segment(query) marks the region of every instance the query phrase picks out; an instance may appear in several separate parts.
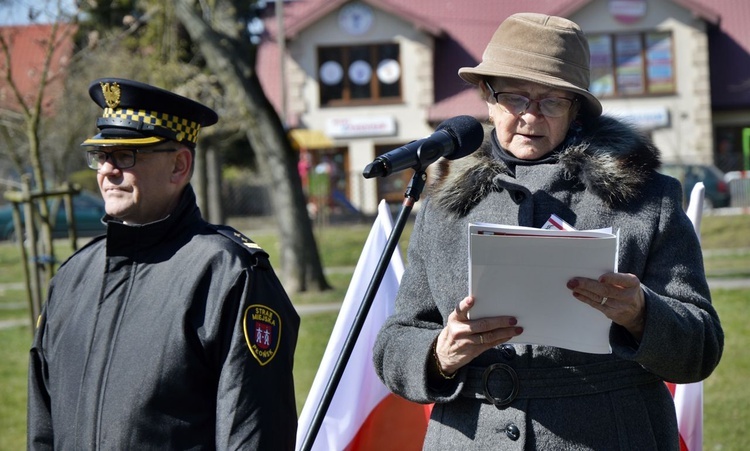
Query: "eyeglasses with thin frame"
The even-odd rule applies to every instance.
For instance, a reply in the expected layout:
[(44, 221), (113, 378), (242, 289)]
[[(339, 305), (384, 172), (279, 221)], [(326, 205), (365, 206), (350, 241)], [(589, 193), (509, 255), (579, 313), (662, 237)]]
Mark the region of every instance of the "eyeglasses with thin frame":
[(553, 96), (540, 99), (531, 99), (519, 94), (500, 92), (495, 91), (487, 81), (483, 81), (490, 91), (496, 102), (504, 108), (511, 114), (518, 116), (526, 112), (530, 106), (532, 102), (538, 103), (541, 114), (547, 117), (555, 118), (564, 116), (578, 99), (576, 98), (571, 99), (563, 97), (559, 97)]
[(136, 163), (136, 154), (166, 153), (178, 150), (177, 148), (161, 149), (142, 149), (131, 148), (127, 149), (118, 149), (110, 151), (98, 150), (89, 150), (85, 151), (86, 160), (88, 167), (94, 170), (98, 170), (109, 160), (114, 167), (120, 169), (127, 169), (133, 167)]

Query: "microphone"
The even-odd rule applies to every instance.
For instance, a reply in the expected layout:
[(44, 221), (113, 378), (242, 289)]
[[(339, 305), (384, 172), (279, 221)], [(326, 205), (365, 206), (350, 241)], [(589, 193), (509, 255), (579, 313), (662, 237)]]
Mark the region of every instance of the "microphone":
[(464, 157), (475, 151), (482, 144), (484, 133), (481, 124), (471, 116), (463, 115), (446, 120), (437, 127), (435, 132), (424, 138), (413, 141), (403, 146), (385, 153), (366, 166), (363, 172), (364, 178), (384, 177), (396, 172), (406, 169), (422, 170), (442, 156), (452, 160)]

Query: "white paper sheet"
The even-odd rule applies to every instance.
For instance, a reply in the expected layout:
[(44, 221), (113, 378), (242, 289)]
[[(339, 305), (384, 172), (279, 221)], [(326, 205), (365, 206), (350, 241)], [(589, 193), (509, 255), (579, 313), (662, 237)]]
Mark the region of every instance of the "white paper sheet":
[(574, 298), (566, 285), (567, 281), (576, 276), (596, 279), (604, 273), (616, 271), (618, 243), (617, 235), (604, 231), (578, 231), (546, 230), (515, 226), (506, 226), (494, 224), (472, 223), (469, 227), (469, 293), (475, 297), (475, 305), (469, 312), (470, 320), (493, 316), (515, 316), (524, 332), (509, 342), (548, 345), (584, 352), (604, 354), (611, 353), (608, 339), (611, 322), (602, 312)]

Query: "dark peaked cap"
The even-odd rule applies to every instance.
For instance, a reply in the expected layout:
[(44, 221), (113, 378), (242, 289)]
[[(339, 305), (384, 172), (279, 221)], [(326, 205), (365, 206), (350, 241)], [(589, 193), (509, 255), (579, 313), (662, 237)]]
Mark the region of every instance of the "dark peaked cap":
[(218, 120), (217, 114), (211, 109), (197, 102), (166, 90), (132, 80), (113, 78), (102, 78), (92, 82), (89, 88), (90, 97), (104, 110), (102, 117), (97, 120), (98, 134), (84, 141), (83, 146), (126, 146), (133, 147), (154, 145), (167, 140), (177, 141), (194, 148), (197, 140), (200, 127), (214, 125)]

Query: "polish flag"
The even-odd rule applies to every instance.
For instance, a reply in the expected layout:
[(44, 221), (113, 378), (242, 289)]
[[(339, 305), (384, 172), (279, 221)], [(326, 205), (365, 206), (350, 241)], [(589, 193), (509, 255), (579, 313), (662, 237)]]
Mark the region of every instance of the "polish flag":
[[(703, 400), (703, 381), (687, 384), (680, 384), (666, 383), (674, 399), (678, 425), (681, 451), (698, 451), (702, 450)], [(705, 188), (703, 182), (698, 182), (692, 190), (688, 207), (686, 212), (693, 224), (696, 233), (700, 238), (700, 232)]]
[[(391, 449), (395, 442), (400, 450), (421, 450), (432, 405), (421, 405), (407, 401), (391, 393), (382, 383), (375, 373), (372, 361), (372, 349), (378, 332), (388, 316), (394, 312), (394, 302), (404, 268), (400, 252), (396, 247), (356, 343), (311, 449), (318, 451), (358, 451)], [(376, 218), (358, 262), (322, 360), (299, 419), (296, 449), (300, 450), (310, 428), (315, 413), (361, 304), (393, 227), (392, 217), (385, 201), (381, 201)]]
[(702, 440), (703, 436), (702, 432), (703, 414), (702, 416), (703, 385), (702, 381), (700, 382), (685, 384), (680, 384), (666, 383), (672, 395), (674, 400), (678, 423), (680, 446), (680, 451), (698, 451), (702, 450)]

